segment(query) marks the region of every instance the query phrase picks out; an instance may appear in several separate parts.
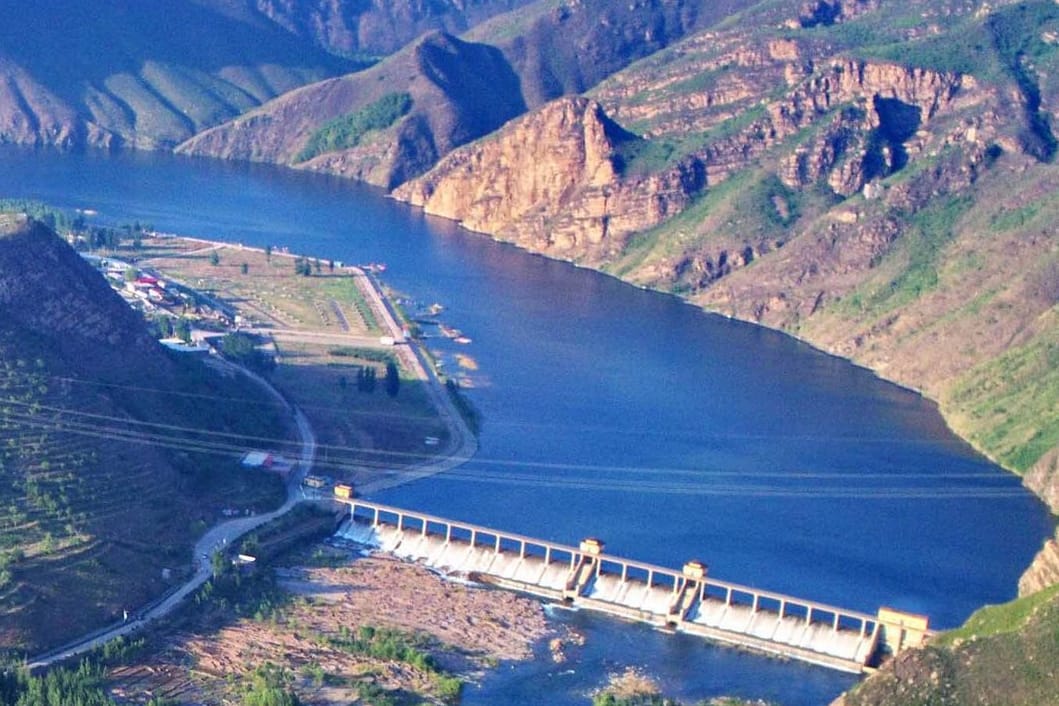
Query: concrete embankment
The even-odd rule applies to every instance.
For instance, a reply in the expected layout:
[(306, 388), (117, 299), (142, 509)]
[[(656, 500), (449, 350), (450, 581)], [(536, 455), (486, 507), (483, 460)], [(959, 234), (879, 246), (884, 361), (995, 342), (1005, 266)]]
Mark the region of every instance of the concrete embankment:
[(882, 608), (875, 616), (707, 577), (707, 567), (693, 560), (677, 570), (605, 554), (600, 541), (588, 538), (575, 547), (354, 499), (349, 499), (350, 518), (339, 533), (347, 539), (438, 570), (473, 577), (494, 585), (721, 642), (857, 674), (871, 664), (880, 649), (896, 651), (921, 642), (929, 633), (926, 619)]

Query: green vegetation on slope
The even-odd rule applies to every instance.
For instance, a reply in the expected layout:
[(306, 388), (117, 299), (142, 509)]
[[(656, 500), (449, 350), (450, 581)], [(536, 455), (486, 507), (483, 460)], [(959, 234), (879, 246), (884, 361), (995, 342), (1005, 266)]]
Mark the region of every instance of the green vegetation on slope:
[(946, 405), (971, 428), (970, 441), (1004, 466), (1019, 472), (1025, 472), (1050, 449), (1059, 446), (1059, 379), (1059, 341), (1054, 336), (1059, 327), (1054, 321), (1059, 312), (1058, 306), (1051, 326), (1026, 344), (1012, 347), (996, 358), (979, 365), (962, 376), (946, 399)]
[(324, 153), (348, 149), (357, 146), (365, 135), (372, 131), (386, 129), (409, 112), (412, 106), (412, 99), (409, 93), (389, 93), (376, 101), (355, 112), (334, 119), (324, 124), (309, 137), (305, 145), (298, 154), (295, 161), (303, 162)]
[[(0, 673), (0, 706), (117, 706), (117, 702), (109, 696), (106, 681), (106, 671), (108, 667), (124, 664), (143, 651), (146, 642), (142, 638), (132, 641), (119, 637), (94, 650), (75, 667), (58, 667), (48, 670), (44, 675), (32, 675), (19, 665), (12, 665)], [(143, 702), (144, 706), (176, 706), (175, 702), (153, 696)]]
[(986, 606), (974, 612), (960, 628), (939, 635), (932, 643), (938, 647), (953, 647), (965, 641), (1009, 633), (1017, 633), (1036, 612), (1059, 596), (1059, 584), (1030, 595), (1004, 604)]
[(145, 322), (113, 293), (102, 277), (55, 235), (37, 223), (15, 220), (6, 225), (0, 246), (0, 370), (0, 592), (5, 609), (0, 619), (0, 650), (18, 653), (43, 649), (120, 618), (124, 609), (137, 609), (181, 577), (193, 539), (238, 497), (239, 507), (265, 509), (280, 503), (284, 494), (279, 479), (248, 474), (237, 467), (238, 454), (265, 438), (279, 441), (287, 436), (285, 413), (255, 385), (239, 377), (222, 377), (197, 360), (170, 355), (147, 335)]
[(989, 82), (1017, 76), (1027, 62), (1034, 63), (1053, 56), (1057, 50), (1055, 44), (1044, 40), (1045, 33), (1059, 29), (1059, 7), (1047, 0), (1031, 0), (998, 7), (988, 12), (954, 12), (940, 3), (930, 7), (918, 2), (889, 3), (885, 12), (869, 12), (850, 20), (791, 33), (791, 38), (808, 36), (832, 43), (838, 49), (859, 57), (889, 61), (906, 66), (973, 75)]
[(965, 704), (998, 704), (1026, 706), (1054, 706), (1059, 703), (1059, 593), (1059, 586), (1004, 605), (985, 608), (975, 613), (962, 628), (939, 638), (922, 650), (910, 650), (900, 655), (888, 666), (853, 689), (845, 698), (846, 706), (959, 706)]
[(891, 276), (876, 284), (866, 287), (846, 300), (846, 306), (856, 309), (866, 319), (875, 319), (918, 299), (939, 285), (939, 269), (945, 246), (956, 236), (958, 218), (974, 203), (969, 196), (956, 196), (933, 204), (914, 214), (894, 214), (907, 224), (898, 247), (887, 255), (888, 262), (880, 263), (880, 272), (893, 272)]

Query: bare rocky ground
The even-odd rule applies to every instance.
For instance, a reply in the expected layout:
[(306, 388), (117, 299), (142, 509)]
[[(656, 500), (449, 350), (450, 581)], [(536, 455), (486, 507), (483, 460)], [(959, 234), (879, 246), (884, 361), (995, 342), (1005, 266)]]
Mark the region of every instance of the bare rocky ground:
[(435, 676), (406, 662), (376, 658), (344, 650), (329, 640), (357, 634), (360, 628), (395, 629), (414, 638), (442, 670), (466, 680), (474, 680), (501, 661), (530, 659), (544, 640), (576, 643), (577, 638), (559, 634), (547, 624), (540, 602), (511, 593), (453, 582), (415, 565), (384, 557), (366, 557), (321, 567), (318, 554), (315, 561), (292, 562), (276, 570), (277, 584), (288, 599), (281, 607), (260, 607), (254, 615), (227, 620), (199, 621), (179, 628), (160, 639), (160, 648), (133, 664), (112, 671), (114, 696), (140, 703), (159, 696), (179, 704), (238, 704), (255, 670), (269, 663), (288, 671), (291, 687), (305, 704), (319, 705), (363, 703), (358, 693), (364, 683), (383, 690), (397, 703), (441, 703)]

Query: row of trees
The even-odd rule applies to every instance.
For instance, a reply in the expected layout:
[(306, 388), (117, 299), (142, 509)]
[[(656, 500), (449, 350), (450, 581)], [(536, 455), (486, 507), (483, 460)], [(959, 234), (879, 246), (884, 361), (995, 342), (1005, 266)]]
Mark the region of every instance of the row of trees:
[[(356, 383), (357, 391), (365, 393), (373, 393), (377, 385), (377, 370), (372, 366), (360, 366), (357, 371)], [(386, 371), (384, 379), (384, 388), (388, 396), (396, 397), (400, 389), (400, 377), (396, 363), (391, 361), (386, 363)], [(343, 388), (348, 384), (343, 376), (340, 380), (340, 384)]]
[[(294, 269), (296, 274), (304, 276), (312, 276), (314, 272), (318, 275), (322, 273), (323, 265), (319, 258), (310, 259), (304, 256), (300, 256), (294, 259)], [(333, 273), (335, 268), (334, 260), (327, 260), (328, 271)], [(267, 248), (266, 253), (270, 258), (271, 250)]]

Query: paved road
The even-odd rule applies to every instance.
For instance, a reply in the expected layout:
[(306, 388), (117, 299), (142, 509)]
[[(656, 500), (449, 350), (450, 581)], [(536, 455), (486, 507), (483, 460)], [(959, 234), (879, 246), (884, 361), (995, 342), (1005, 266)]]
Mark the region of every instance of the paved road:
[[(309, 421), (299, 409), (293, 408), (267, 380), (245, 369), (223, 361), (219, 361), (253, 378), (293, 413), (302, 446), (298, 471), (288, 478), (287, 499), (281, 507), (268, 513), (226, 521), (208, 530), (194, 547), (195, 573), (187, 582), (135, 618), (92, 634), (83, 640), (37, 657), (28, 662), (28, 669), (35, 671), (82, 654), (118, 637), (130, 634), (172, 611), (189, 595), (198, 589), (210, 578), (212, 571), (210, 558), (214, 552), (256, 528), (288, 512), (298, 503), (305, 501), (300, 483), (311, 470), (316, 454), (316, 440)], [(438, 457), (400, 470), (377, 480), (358, 486), (358, 493), (365, 494), (396, 486), (445, 471), (465, 463), (477, 450), (477, 441), (444, 386), (430, 366), (424, 363), (416, 346), (399, 345), (394, 347), (408, 370), (425, 382), (429, 395), (448, 429), (448, 441)], [(396, 339), (403, 334), (394, 313), (369, 280), (369, 286), (365, 287), (375, 309)], [(333, 336), (347, 340), (353, 337)]]
[[(28, 663), (28, 669), (34, 671), (82, 654), (118, 637), (137, 631), (151, 621), (166, 615), (179, 605), (188, 595), (196, 591), (211, 577), (212, 569), (210, 558), (215, 550), (222, 550), (228, 544), (258, 527), (286, 513), (302, 500), (300, 489), (302, 479), (311, 469), (316, 453), (316, 440), (308, 420), (299, 409), (292, 408), (302, 446), (298, 470), (288, 478), (287, 497), (282, 506), (270, 512), (226, 521), (208, 530), (195, 545), (194, 552), (196, 570), (193, 576), (179, 588), (135, 618), (100, 632), (94, 633), (84, 640), (35, 658)], [(256, 375), (240, 369), (255, 379), (287, 406), (286, 401), (268, 382)]]
[[(393, 347), (407, 370), (426, 383), (426, 389), (448, 432), (448, 441), (435, 458), (399, 470), (387, 476), (359, 485), (356, 491), (363, 495), (393, 487), (452, 469), (468, 461), (477, 452), (477, 441), (451, 397), (431, 366), (422, 360), (420, 348), (415, 345), (398, 345)], [(403, 332), (397, 321), (396, 313), (391, 309), (390, 302), (381, 296), (378, 289), (367, 275), (362, 275), (367, 285), (362, 288), (367, 295), (371, 305), (396, 340), (403, 340)]]

